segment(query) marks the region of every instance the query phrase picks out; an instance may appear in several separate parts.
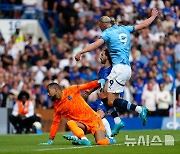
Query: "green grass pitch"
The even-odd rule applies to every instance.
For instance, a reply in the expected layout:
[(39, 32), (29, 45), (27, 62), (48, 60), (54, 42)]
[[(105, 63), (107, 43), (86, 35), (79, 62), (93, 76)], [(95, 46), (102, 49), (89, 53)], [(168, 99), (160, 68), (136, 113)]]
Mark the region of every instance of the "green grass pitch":
[[(76, 146), (72, 145), (70, 141), (65, 140), (62, 136), (62, 135), (66, 133), (59, 133), (57, 134), (53, 144), (51, 145), (37, 145), (42, 142), (46, 142), (48, 139), (48, 133), (44, 133), (41, 135), (32, 134), (24, 135), (0, 135), (0, 153), (4, 154), (8, 153), (25, 154), (62, 154), (60, 153), (67, 154), (65, 153), (74, 154), (117, 154), (115, 153), (122, 154), (126, 153), (131, 154), (140, 153), (145, 154), (149, 153), (156, 154), (154, 153), (161, 154), (169, 153), (172, 154), (178, 154), (180, 151), (180, 130), (166, 130), (168, 131), (162, 130), (144, 130), (142, 131), (122, 131), (115, 137), (117, 142), (116, 144), (112, 145), (104, 146), (100, 146), (96, 145), (94, 139), (92, 135), (88, 135), (87, 137), (92, 141), (93, 145), (91, 146)], [(125, 138), (126, 135), (128, 135), (128, 138), (135, 138), (136, 144), (139, 138), (141, 135), (141, 139), (145, 139), (146, 142), (144, 146), (142, 143), (139, 145), (135, 144), (134, 146), (128, 146), (124, 143), (128, 141)], [(172, 135), (174, 138), (174, 146), (170, 146), (165, 145), (165, 135)], [(151, 143), (155, 143), (156, 144), (156, 142), (151, 142), (154, 136), (159, 136), (159, 138), (162, 142), (161, 143), (162, 145), (151, 145)], [(147, 146), (148, 140), (147, 141), (147, 136), (149, 136), (149, 146)], [(159, 140), (154, 140), (157, 141)]]

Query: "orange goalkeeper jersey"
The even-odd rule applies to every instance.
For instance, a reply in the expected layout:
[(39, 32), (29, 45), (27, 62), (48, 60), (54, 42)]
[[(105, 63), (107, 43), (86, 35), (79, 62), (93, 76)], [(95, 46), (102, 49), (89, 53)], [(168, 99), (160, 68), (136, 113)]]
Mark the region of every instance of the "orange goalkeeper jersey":
[(72, 120), (83, 123), (90, 123), (95, 119), (97, 119), (97, 115), (98, 116), (85, 101), (81, 95), (80, 92), (81, 91), (94, 88), (99, 86), (99, 84), (97, 80), (84, 84), (80, 85), (75, 85), (65, 89), (62, 92), (62, 97), (60, 101), (56, 101), (54, 104), (54, 115), (53, 122), (50, 129), (50, 138), (53, 140), (58, 130), (59, 125), (61, 116), (63, 116), (68, 120)]

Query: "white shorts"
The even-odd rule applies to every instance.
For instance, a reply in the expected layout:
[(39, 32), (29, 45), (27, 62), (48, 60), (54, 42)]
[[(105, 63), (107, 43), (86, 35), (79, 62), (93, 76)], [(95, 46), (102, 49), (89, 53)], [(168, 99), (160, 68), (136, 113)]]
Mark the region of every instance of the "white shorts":
[(108, 87), (107, 91), (111, 93), (120, 93), (124, 91), (124, 87), (126, 83), (131, 77), (131, 67), (128, 65), (120, 64), (118, 64), (114, 66), (113, 67), (110, 74), (109, 74), (107, 78), (108, 80)]

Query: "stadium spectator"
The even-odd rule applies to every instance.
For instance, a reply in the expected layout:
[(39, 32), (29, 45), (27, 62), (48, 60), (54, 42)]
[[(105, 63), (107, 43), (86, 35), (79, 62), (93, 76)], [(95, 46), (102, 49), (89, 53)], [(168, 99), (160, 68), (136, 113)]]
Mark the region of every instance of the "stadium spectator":
[(152, 9), (152, 8), (156, 8), (163, 9), (165, 8), (164, 2), (161, 0), (151, 0), (149, 7)]
[(25, 9), (22, 16), (22, 19), (34, 19), (35, 17), (36, 10), (37, 0), (30, 0), (32, 1), (26, 0), (22, 0), (22, 3)]
[(157, 90), (156, 92), (153, 88), (153, 83), (151, 82), (150, 81), (147, 85), (147, 89), (145, 90), (143, 90), (142, 97), (142, 105), (148, 106), (147, 107), (149, 111), (148, 114), (150, 116), (156, 116), (156, 94)]
[(180, 86), (180, 71), (178, 71), (177, 76), (175, 80), (175, 86), (178, 87)]
[(148, 7), (148, 3), (147, 0), (141, 0), (139, 4), (138, 2), (137, 10), (138, 8), (138, 12), (141, 16), (145, 17), (146, 15), (146, 11)]
[(157, 92), (156, 95), (156, 100), (158, 112), (159, 117), (160, 116), (168, 116), (169, 114), (169, 107), (171, 104), (171, 95), (169, 91), (165, 90), (164, 89), (164, 83), (160, 83), (159, 85), (160, 89), (161, 90)]
[(30, 128), (32, 128), (32, 125), (35, 121), (34, 110), (34, 106), (31, 100), (29, 100), (30, 96), (29, 95), (26, 91), (21, 91), (18, 96), (18, 99), (16, 101), (15, 105), (14, 105), (12, 113), (9, 117), (10, 122), (11, 122), (16, 130), (16, 133), (20, 134), (22, 133), (24, 128), (26, 129), (25, 132), (25, 133), (29, 133), (30, 132)]
[(170, 92), (172, 92), (173, 84), (173, 79), (171, 75), (167, 74), (165, 77), (164, 82), (165, 80), (164, 85), (164, 89)]
[(176, 71), (179, 71), (180, 69), (180, 34), (178, 34), (177, 39), (177, 44), (176, 44), (174, 49), (175, 55), (175, 65)]
[[(180, 117), (180, 94), (178, 94), (177, 98), (178, 98), (176, 102), (176, 117)], [(172, 110), (174, 110), (172, 106), (169, 111), (169, 116), (172, 117), (173, 117), (174, 113), (174, 111)]]
[(8, 45), (9, 46), (5, 47), (5, 51), (4, 54), (1, 55), (1, 59), (3, 64), (3, 68), (7, 69), (8, 67), (8, 66), (12, 65), (13, 61), (13, 58), (10, 54), (9, 56), (9, 52), (8, 54), (10, 46)]
[(45, 76), (45, 74), (47, 70), (48, 69), (44, 66), (43, 65), (43, 60), (39, 59), (38, 61), (37, 59), (36, 65), (34, 65), (31, 69), (31, 74), (32, 72), (35, 80), (36, 85), (37, 84), (42, 84), (42, 82)]
[(134, 92), (134, 100), (136, 104), (141, 105), (142, 99), (142, 95), (144, 86), (144, 82), (142, 78), (143, 77), (139, 77), (137, 80), (137, 81), (134, 86), (135, 91)]
[(0, 56), (5, 53), (5, 47), (6, 43), (5, 45), (5, 40), (2, 38), (0, 41)]
[(172, 29), (174, 29), (175, 25), (174, 21), (171, 19), (170, 14), (166, 14), (165, 16), (165, 20), (162, 22), (163, 30), (166, 32), (168, 32)]
[(10, 85), (7, 84), (3, 85), (1, 92), (1, 103), (0, 101), (1, 107), (6, 107), (6, 102), (8, 95), (9, 86)]

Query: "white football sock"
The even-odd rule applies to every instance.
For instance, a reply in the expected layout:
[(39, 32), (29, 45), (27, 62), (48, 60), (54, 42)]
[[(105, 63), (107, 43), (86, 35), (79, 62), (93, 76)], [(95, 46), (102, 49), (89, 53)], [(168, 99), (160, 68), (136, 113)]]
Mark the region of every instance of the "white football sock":
[(121, 121), (120, 117), (115, 117), (114, 120), (115, 124), (119, 124)]
[(106, 118), (104, 118), (102, 119), (105, 129), (105, 130), (108, 136), (111, 136), (112, 132), (111, 131), (110, 125)]
[(136, 106), (135, 111), (139, 113), (143, 112), (142, 111), (142, 107), (140, 106)]

